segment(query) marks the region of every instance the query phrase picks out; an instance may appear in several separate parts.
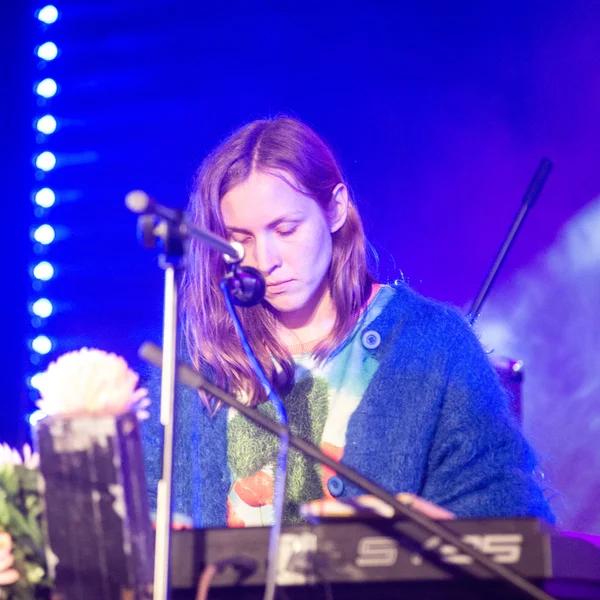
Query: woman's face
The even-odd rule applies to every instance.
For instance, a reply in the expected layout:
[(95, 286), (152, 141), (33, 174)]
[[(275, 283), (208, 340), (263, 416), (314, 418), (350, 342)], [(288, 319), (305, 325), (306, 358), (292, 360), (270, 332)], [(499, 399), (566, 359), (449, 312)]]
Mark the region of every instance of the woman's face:
[[(320, 300), (327, 289), (326, 276), (332, 259), (332, 232), (341, 226), (336, 218), (328, 218), (315, 200), (297, 191), (282, 179), (272, 174), (253, 172), (245, 182), (231, 189), (221, 200), (221, 209), (224, 222), (231, 240), (241, 243), (245, 251), (244, 265), (255, 267), (264, 275), (267, 285), (265, 300), (286, 319), (302, 320), (303, 313), (311, 310)], [(297, 187), (295, 180), (287, 173), (282, 175)]]

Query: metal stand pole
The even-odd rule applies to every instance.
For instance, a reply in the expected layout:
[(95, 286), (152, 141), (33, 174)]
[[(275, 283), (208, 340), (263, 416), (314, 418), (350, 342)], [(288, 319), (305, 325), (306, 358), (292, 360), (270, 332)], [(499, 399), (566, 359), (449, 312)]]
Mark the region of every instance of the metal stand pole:
[(178, 345), (179, 279), (177, 267), (170, 263), (165, 265), (163, 344), (160, 416), (160, 421), (164, 428), (162, 460), (162, 476), (158, 484), (157, 497), (156, 531), (154, 574), (153, 600), (167, 600), (169, 596), (172, 497), (172, 477), (175, 434), (174, 427), (174, 409), (176, 374), (176, 356)]
[[(230, 243), (216, 235), (187, 223), (184, 213), (157, 203), (143, 191), (136, 190), (127, 195), (126, 204), (130, 210), (140, 215), (138, 219), (138, 236), (146, 248), (154, 248), (158, 244), (163, 248), (159, 259), (160, 265), (165, 271), (162, 368), (160, 412), (160, 421), (163, 426), (162, 471), (157, 490), (156, 532), (154, 566), (153, 600), (168, 600), (170, 593), (170, 564), (173, 464), (175, 440), (175, 404), (176, 362), (178, 346), (178, 325), (180, 274), (184, 266), (188, 237), (195, 237), (213, 249), (222, 253), (225, 261), (233, 266), (243, 259), (243, 248), (240, 244)], [(264, 280), (255, 278), (249, 268), (240, 267), (234, 294), (239, 301), (257, 303), (264, 295)]]
[(503, 242), (502, 246), (495, 259), (478, 294), (469, 311), (467, 318), (470, 325), (474, 324), (480, 313), (484, 302), (494, 282), (496, 277), (529, 209), (533, 206), (538, 197), (553, 166), (552, 162), (548, 158), (543, 158), (523, 198), (521, 207), (511, 226), (509, 231)]

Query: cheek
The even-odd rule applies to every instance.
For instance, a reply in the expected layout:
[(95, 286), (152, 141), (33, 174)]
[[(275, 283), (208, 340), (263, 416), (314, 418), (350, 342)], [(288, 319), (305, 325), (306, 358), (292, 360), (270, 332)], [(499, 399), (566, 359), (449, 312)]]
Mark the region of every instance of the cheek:
[(331, 236), (328, 230), (320, 232), (310, 239), (305, 240), (303, 244), (295, 249), (296, 263), (304, 265), (307, 270), (312, 270), (316, 276), (322, 276), (329, 266), (331, 260), (332, 250), (332, 243)]
[(332, 248), (332, 239), (331, 234), (328, 228), (324, 226), (319, 237), (317, 242), (315, 243), (317, 256), (322, 257), (328, 260), (331, 260)]
[(241, 263), (242, 266), (249, 266), (256, 267), (255, 262), (255, 253), (254, 248), (252, 243), (243, 244), (244, 252), (244, 257)]

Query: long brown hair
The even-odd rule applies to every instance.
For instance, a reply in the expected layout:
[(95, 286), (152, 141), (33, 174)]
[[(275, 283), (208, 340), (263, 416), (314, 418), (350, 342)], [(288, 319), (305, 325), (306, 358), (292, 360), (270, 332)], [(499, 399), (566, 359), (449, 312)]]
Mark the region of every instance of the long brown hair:
[[(247, 180), (251, 173), (279, 171), (292, 175), (296, 183), (325, 210), (330, 203), (334, 188), (345, 181), (340, 168), (331, 150), (315, 132), (300, 121), (285, 116), (272, 119), (254, 121), (235, 132), (206, 158), (196, 174), (188, 209), (189, 217), (194, 224), (226, 237), (227, 233), (221, 213), (221, 200), (228, 191)], [(207, 367), (217, 384), (243, 396), (248, 403), (255, 405), (265, 400), (264, 390), (254, 375), (235, 332), (218, 283), (227, 271), (222, 257), (197, 241), (191, 240), (187, 269), (183, 280), (182, 299), (184, 333), (190, 357), (196, 368)], [(373, 280), (367, 267), (366, 242), (360, 217), (350, 197), (346, 223), (332, 235), (332, 259), (328, 274), (329, 290), (336, 313), (334, 327), (327, 337), (318, 344), (312, 354), (320, 361), (325, 360), (343, 341), (353, 327), (370, 294)], [(293, 383), (294, 363), (289, 351), (277, 340), (274, 314), (263, 304), (239, 310), (240, 319), (256, 356), (276, 389), (280, 389)], [(282, 368), (277, 375), (275, 363)], [(209, 408), (208, 398), (202, 399)]]

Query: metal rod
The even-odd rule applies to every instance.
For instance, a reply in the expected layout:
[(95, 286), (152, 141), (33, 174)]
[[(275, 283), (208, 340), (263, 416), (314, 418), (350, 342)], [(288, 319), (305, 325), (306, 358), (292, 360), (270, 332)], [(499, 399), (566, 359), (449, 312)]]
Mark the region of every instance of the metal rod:
[(244, 256), (243, 246), (237, 242), (229, 243), (223, 238), (207, 230), (196, 227), (188, 223), (184, 225), (190, 235), (200, 240), (213, 249), (229, 257), (228, 262), (238, 262), (242, 260)]
[(228, 262), (239, 262), (244, 258), (243, 245), (236, 243), (230, 243), (223, 238), (207, 230), (199, 228), (189, 223), (187, 216), (184, 212), (161, 204), (144, 191), (140, 190), (133, 190), (126, 195), (125, 202), (128, 209), (137, 214), (151, 214), (168, 223), (178, 228), (178, 234), (183, 237), (190, 235), (202, 241), (212, 248), (229, 257)]
[[(553, 598), (512, 570), (498, 563), (468, 544), (437, 521), (433, 520), (403, 504), (392, 495), (370, 480), (346, 465), (331, 458), (314, 445), (292, 434), (287, 427), (281, 425), (254, 409), (241, 403), (218, 387), (206, 381), (200, 374), (190, 367), (180, 363), (177, 367), (177, 377), (184, 384), (194, 389), (202, 389), (235, 409), (257, 424), (279, 436), (288, 434), (289, 444), (319, 462), (329, 467), (356, 485), (380, 499), (392, 507), (401, 515), (423, 527), (429, 533), (440, 537), (443, 541), (452, 545), (497, 576), (536, 600), (554, 600)], [(160, 368), (162, 361), (162, 350), (153, 343), (145, 342), (138, 351), (139, 356)], [(465, 569), (464, 565), (457, 565)]]
[(174, 409), (176, 374), (176, 354), (178, 333), (177, 320), (178, 316), (179, 288), (176, 267), (168, 263), (165, 267), (163, 339), (161, 391), (160, 421), (163, 426), (163, 442), (161, 479), (158, 484), (157, 493), (156, 532), (154, 572), (153, 600), (168, 600), (170, 592), (170, 563), (173, 463), (175, 429), (174, 428)]
[(475, 322), (479, 315), (483, 304), (491, 288), (511, 246), (529, 209), (532, 207), (539, 196), (553, 165), (549, 159), (543, 158), (526, 191), (522, 200), (522, 204), (502, 245), (491, 268), (490, 269), (480, 290), (468, 313), (467, 320), (471, 325)]

